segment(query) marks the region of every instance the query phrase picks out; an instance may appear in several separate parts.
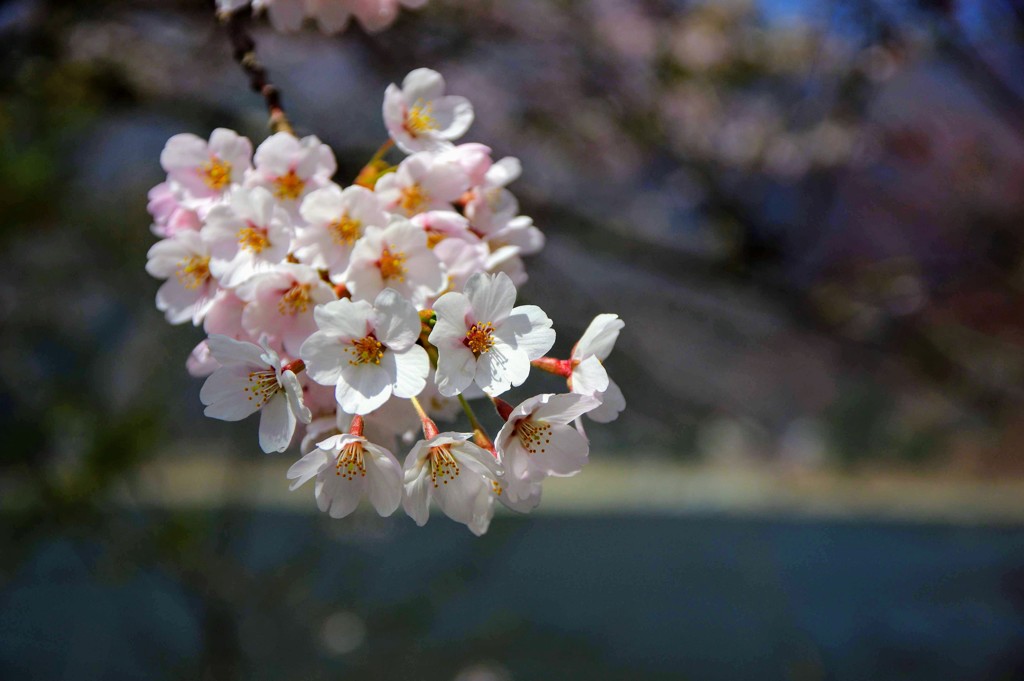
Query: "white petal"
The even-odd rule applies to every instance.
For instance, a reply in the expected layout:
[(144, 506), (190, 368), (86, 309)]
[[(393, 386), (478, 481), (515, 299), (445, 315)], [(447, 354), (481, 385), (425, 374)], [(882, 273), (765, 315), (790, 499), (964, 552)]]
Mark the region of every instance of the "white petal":
[(438, 72), (425, 68), (419, 68), (410, 72), (403, 81), (402, 92), (407, 102), (413, 106), (419, 99), (425, 103), (430, 102), (442, 96), (445, 90), (445, 80)]
[(531, 466), (548, 474), (558, 476), (571, 476), (579, 472), (588, 460), (589, 448), (589, 442), (573, 428), (567, 425), (552, 425), (547, 438), (537, 445), (536, 451), (530, 456)]
[(266, 366), (262, 359), (263, 349), (252, 343), (236, 340), (227, 336), (216, 334), (210, 336), (207, 342), (211, 354), (221, 365), (242, 364), (252, 365), (256, 367), (262, 367)]
[(614, 381), (609, 380), (609, 385), (607, 390), (603, 394), (596, 395), (602, 402), (600, 406), (591, 411), (587, 414), (590, 419), (596, 422), (605, 423), (613, 421), (617, 419), (619, 413), (624, 410), (626, 405), (624, 397), (620, 389)]
[(392, 394), (392, 381), (387, 371), (380, 365), (368, 363), (358, 365), (344, 364), (336, 389), (336, 398), (343, 411), (352, 414), (365, 415), (383, 405)]
[(533, 413), (533, 418), (553, 424), (565, 425), (582, 415), (596, 408), (601, 403), (598, 399), (584, 395), (571, 393), (548, 396), (539, 404)]
[(341, 377), (342, 368), (346, 365), (349, 357), (345, 352), (348, 342), (320, 331), (311, 335), (301, 346), (299, 354), (305, 363), (308, 376), (321, 385), (336, 385)]
[[(405, 511), (419, 526), (424, 526), (429, 517), (430, 488), (431, 484), (426, 465), (417, 469), (410, 469), (407, 461), (402, 505)], [(415, 470), (416, 474), (409, 480), (409, 474), (411, 470)], [(416, 454), (414, 449), (410, 456)]]
[(572, 391), (584, 395), (592, 395), (604, 392), (607, 388), (610, 380), (607, 373), (600, 360), (595, 355), (589, 355), (572, 369), (571, 380)]
[(409, 398), (419, 395), (425, 386), (430, 367), (429, 358), (424, 348), (418, 345), (413, 345), (405, 353), (385, 352), (381, 365), (387, 364), (386, 369), (393, 377), (393, 393), (396, 397)]
[(473, 381), (477, 371), (477, 359), (468, 348), (460, 344), (456, 345), (449, 344), (438, 346), (438, 364), (435, 376), (435, 380), (438, 390), (443, 396), (452, 397), (464, 391)]
[(592, 354), (602, 361), (607, 358), (614, 346), (620, 331), (624, 326), (624, 322), (614, 314), (600, 314), (591, 322), (574, 349), (573, 356), (579, 358)]
[(265, 404), (262, 409), (259, 433), (259, 440), (262, 450), (267, 453), (285, 451), (289, 445), (295, 430), (296, 418), (289, 407), (287, 399), (283, 393), (278, 393)]
[(550, 319), (539, 307), (532, 305), (523, 305), (513, 309), (505, 323), (516, 334), (516, 346), (525, 352), (531, 361), (545, 355), (553, 346), (555, 339), (555, 332)]
[(465, 294), (469, 300), (472, 308), (472, 313), (476, 321), (490, 322), (496, 325), (505, 320), (512, 310), (516, 297), (516, 290), (508, 276), (501, 272), (496, 275), (488, 275), (482, 273), (472, 276), (467, 283), (465, 290)]
[(421, 328), (419, 317), (415, 307), (406, 299), (393, 289), (385, 289), (377, 295), (373, 305), (374, 310), (372, 323), (374, 327), (376, 337), (386, 346), (398, 352), (403, 352), (412, 346), (419, 336)]
[(389, 516), (396, 510), (401, 503), (403, 494), (402, 477), (402, 471), (397, 460), (391, 452), (383, 448), (368, 443), (365, 447), (364, 461), (366, 465), (367, 477), (367, 491), (370, 502), (381, 516)]
[(287, 471), (286, 476), (288, 479), (293, 480), (289, 489), (293, 491), (314, 477), (329, 464), (330, 459), (327, 453), (320, 449), (315, 448), (293, 464)]

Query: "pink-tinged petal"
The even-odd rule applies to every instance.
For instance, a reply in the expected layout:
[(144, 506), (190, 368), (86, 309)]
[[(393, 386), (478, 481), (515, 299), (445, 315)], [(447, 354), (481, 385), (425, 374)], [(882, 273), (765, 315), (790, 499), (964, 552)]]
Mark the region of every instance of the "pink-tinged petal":
[(502, 273), (495, 275), (488, 275), (481, 273), (471, 277), (466, 286), (465, 293), (471, 304), (474, 321), (493, 323), (496, 327), (510, 314), (515, 303), (516, 295), (516, 289), (509, 277)]
[(293, 491), (315, 477), (322, 470), (329, 465), (330, 459), (326, 451), (315, 448), (293, 464), (288, 470), (286, 474), (287, 479), (294, 480), (288, 488)]
[(403, 81), (402, 92), (407, 102), (412, 105), (421, 99), (423, 103), (428, 103), (444, 95), (445, 87), (445, 82), (443, 77), (437, 72), (427, 68), (419, 68), (410, 72)]
[(553, 425), (544, 441), (538, 444), (534, 453), (530, 455), (532, 466), (543, 471), (548, 474), (561, 477), (572, 476), (579, 472), (588, 460), (589, 448), (589, 442), (573, 428), (567, 425)]
[(617, 419), (619, 413), (625, 409), (626, 403), (622, 392), (614, 381), (610, 380), (608, 388), (605, 392), (597, 396), (601, 401), (601, 405), (588, 413), (588, 417), (592, 420), (599, 423), (607, 423)]
[(349, 299), (342, 299), (317, 306), (314, 310), (314, 317), (321, 331), (346, 341), (364, 337), (372, 328), (373, 307), (368, 301), (353, 301)]
[(445, 96), (434, 101), (432, 113), (438, 127), (437, 134), (445, 139), (454, 140), (463, 136), (468, 130), (474, 119), (474, 113), (472, 105), (468, 99), (460, 96)]
[(341, 379), (342, 368), (346, 366), (351, 357), (346, 351), (350, 346), (349, 341), (323, 332), (318, 332), (311, 335), (301, 346), (299, 355), (305, 363), (307, 375), (314, 381), (322, 385), (336, 385)]
[[(429, 518), (430, 489), (429, 464), (411, 470), (407, 461), (405, 471), (404, 492), (402, 502), (403, 507), (408, 516), (419, 526), (424, 526)], [(415, 473), (410, 477), (409, 473), (413, 471)]]
[(301, 217), (308, 223), (321, 226), (325, 226), (340, 218), (344, 208), (341, 188), (332, 183), (324, 187), (312, 191), (303, 198), (299, 210)]
[(385, 289), (377, 295), (373, 305), (374, 309), (372, 321), (377, 339), (389, 348), (397, 352), (403, 352), (411, 347), (416, 341), (419, 336), (421, 325), (416, 308), (406, 299), (393, 289)]
[(222, 368), (217, 370), (207, 378), (201, 390), (200, 396), (201, 400), (206, 406), (204, 414), (209, 417), (227, 421), (240, 421), (253, 413), (258, 409), (256, 400), (249, 400), (243, 389), (248, 385), (248, 376), (239, 376), (237, 371)]
[(480, 488), (474, 501), (472, 519), (467, 525), (471, 532), (476, 536), (481, 536), (487, 532), (490, 523), (493, 516), (494, 498), (494, 492), (489, 482)]
[(171, 173), (181, 170), (189, 170), (197, 167), (208, 160), (207, 142), (201, 138), (191, 133), (182, 133), (173, 136), (168, 140), (160, 156), (160, 164), (166, 172)]
[(302, 24), (305, 14), (302, 0), (276, 0), (268, 6), (268, 10), (271, 22), (276, 29), (285, 32), (293, 32), (298, 31)]
[(292, 160), (301, 153), (299, 142), (294, 135), (283, 132), (273, 134), (257, 147), (254, 158), (255, 164), (260, 171), (267, 172), (275, 176), (285, 174), (289, 171)]
[(324, 472), (325, 483), (322, 493), (330, 498), (329, 516), (333, 518), (342, 518), (352, 513), (358, 506), (360, 499), (364, 496), (366, 488), (366, 479), (359, 474), (351, 479), (344, 475), (338, 475), (329, 469)]
[(412, 345), (405, 353), (385, 352), (381, 365), (394, 377), (393, 388), (393, 394), (397, 397), (407, 399), (419, 395), (425, 387), (430, 365), (428, 356), (424, 348), (418, 345)]
[(459, 394), (472, 384), (477, 370), (476, 358), (466, 346), (459, 345), (438, 346), (438, 364), (435, 376), (435, 380), (438, 390), (443, 396), (452, 397)]
[(303, 401), (302, 394), (302, 388), (296, 375), (291, 371), (282, 371), (280, 381), (285, 391), (286, 397), (291, 410), (302, 423), (307, 424), (311, 422), (312, 418), (312, 413), (306, 406)]
[(439, 347), (454, 344), (461, 345), (467, 333), (466, 317), (470, 311), (470, 301), (464, 294), (456, 292), (450, 292), (441, 296), (434, 304), (433, 308), (436, 315), (436, 323), (428, 337), (431, 343)]
[(367, 473), (367, 491), (370, 502), (381, 517), (390, 516), (401, 504), (403, 495), (402, 470), (396, 458), (388, 450), (368, 443), (365, 447), (364, 459)]
[(213, 357), (222, 365), (243, 364), (261, 368), (266, 366), (262, 359), (264, 351), (261, 347), (255, 344), (238, 340), (222, 335), (213, 335), (208, 338), (207, 344)]
[(525, 305), (514, 308), (506, 321), (502, 324), (503, 328), (511, 329), (515, 335), (515, 346), (525, 352), (531, 361), (542, 357), (550, 350), (554, 343), (556, 335), (550, 319), (539, 307), (532, 305)]
[(296, 418), (289, 407), (287, 397), (282, 393), (278, 393), (262, 407), (259, 431), (259, 442), (262, 450), (266, 453), (285, 451), (289, 445), (295, 430)]
[(346, 363), (342, 367), (335, 394), (339, 404), (344, 411), (350, 414), (365, 415), (383, 405), (392, 394), (392, 382), (390, 376), (383, 366), (371, 363), (355, 365)]
[(614, 347), (620, 332), (625, 323), (614, 314), (600, 314), (594, 318), (575, 347), (573, 353), (574, 357), (581, 358), (592, 354), (602, 361), (606, 359)]
[(156, 306), (158, 310), (164, 312), (168, 322), (172, 324), (180, 324), (192, 320), (194, 315), (196, 303), (205, 291), (205, 287), (193, 289), (187, 288), (176, 279), (168, 279), (158, 290), (156, 297)]
[(500, 341), (496, 340), (488, 352), (483, 353), (478, 357), (475, 381), (488, 396), (496, 396), (506, 391), (511, 387), (521, 385), (529, 375), (530, 367), (530, 361), (525, 353)]
[(446, 485), (441, 484), (433, 491), (433, 496), (441, 510), (451, 519), (464, 524), (470, 524), (473, 518), (474, 504), (477, 494), (485, 483), (483, 476), (467, 471), (462, 471), (460, 476)]
[(608, 388), (609, 378), (606, 370), (596, 356), (590, 355), (572, 369), (571, 379), (571, 388), (573, 392), (585, 395), (592, 395), (604, 392)]
[(190, 354), (186, 362), (186, 368), (190, 376), (198, 378), (209, 376), (221, 366), (214, 360), (210, 354), (205, 340), (196, 345)]
[(582, 415), (596, 408), (600, 403), (598, 399), (584, 395), (572, 393), (551, 395), (536, 408), (532, 418), (554, 424), (565, 425)]
[(319, 5), (316, 15), (318, 24), (322, 31), (328, 34), (334, 34), (342, 32), (347, 26), (351, 13), (345, 5), (339, 2), (324, 2)]

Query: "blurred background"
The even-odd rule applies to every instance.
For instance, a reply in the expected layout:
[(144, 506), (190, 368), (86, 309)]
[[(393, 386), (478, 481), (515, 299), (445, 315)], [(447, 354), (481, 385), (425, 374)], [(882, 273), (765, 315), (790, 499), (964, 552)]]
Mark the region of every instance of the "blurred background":
[(288, 494), (284, 473), (297, 452), (265, 456), (256, 447), (255, 420), (230, 425), (206, 419), (184, 362), (200, 331), (168, 326), (152, 302), (158, 283), (143, 272), (151, 236), (145, 192), (163, 179), (158, 154), (170, 135), (230, 126), (258, 142), (266, 136), (266, 117), (205, 0), (10, 0), (0, 5), (0, 434), (0, 679), (394, 679), (480, 681), (555, 679), (1024, 679), (1024, 4), (1011, 0), (433, 0), (379, 35), (278, 34), (256, 21), (258, 51), (300, 134), (316, 134), (335, 149), (345, 184), (385, 138), (379, 111), (384, 87), (417, 66), (435, 67), (477, 110), (467, 138), (523, 160), (524, 174), (511, 188), (549, 238), (545, 252), (529, 260), (524, 296), (549, 311), (564, 355), (596, 312), (618, 312), (627, 322), (608, 367), (630, 404), (617, 423), (592, 429), (591, 463), (577, 478), (548, 481), (543, 506), (529, 517), (500, 513), (482, 540), (437, 513), (423, 530), (400, 513), (386, 520), (367, 512), (339, 522), (317, 513), (310, 488)]

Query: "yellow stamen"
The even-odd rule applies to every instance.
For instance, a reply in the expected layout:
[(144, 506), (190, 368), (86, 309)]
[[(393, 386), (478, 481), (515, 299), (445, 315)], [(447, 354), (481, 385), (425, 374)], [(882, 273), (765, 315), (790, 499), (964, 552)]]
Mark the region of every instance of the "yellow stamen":
[(427, 202), (428, 197), (422, 190), (419, 184), (413, 184), (402, 189), (398, 205), (406, 214), (412, 215), (418, 212)]
[(515, 432), (523, 448), (530, 454), (545, 453), (546, 449), (545, 445), (549, 444), (552, 429), (550, 424), (542, 422), (534, 422), (531, 418), (527, 418), (518, 422), (515, 428)]
[(494, 328), (493, 324), (489, 322), (478, 323), (474, 324), (467, 332), (463, 343), (477, 356), (489, 352), (493, 346), (494, 342), (493, 334)]
[(447, 235), (441, 232), (431, 231), (427, 231), (427, 244), (429, 249), (433, 249), (436, 245), (446, 239)]
[(202, 175), (205, 184), (210, 188), (217, 191), (224, 189), (231, 181), (232, 165), (228, 162), (219, 158), (213, 157), (202, 165), (198, 172)]
[(267, 235), (267, 230), (250, 225), (238, 231), (238, 240), (240, 247), (247, 249), (257, 254), (261, 252), (269, 246), (270, 242)]
[(197, 255), (192, 256), (179, 262), (179, 266), (175, 273), (178, 280), (185, 288), (192, 290), (196, 289), (208, 281), (210, 277), (209, 264), (210, 258)]
[(356, 441), (350, 443), (343, 448), (339, 454), (336, 465), (336, 475), (345, 477), (348, 480), (352, 480), (357, 476), (362, 477), (366, 477), (366, 471), (364, 457), (364, 449), (361, 442)]
[(243, 392), (249, 393), (247, 400), (251, 401), (256, 401), (256, 409), (261, 408), (275, 395), (282, 390), (281, 385), (277, 382), (276, 372), (271, 368), (264, 370), (258, 370), (250, 371), (248, 375), (249, 386), (243, 389)]
[(287, 200), (296, 200), (301, 196), (305, 186), (305, 181), (296, 174), (294, 168), (284, 175), (274, 178), (275, 190), (275, 195), (278, 199)]
[(300, 284), (296, 282), (281, 298), (278, 305), (279, 312), (283, 315), (294, 315), (307, 312), (312, 304), (312, 299), (310, 294), (311, 284)]
[(417, 100), (407, 113), (405, 124), (405, 129), (414, 137), (424, 132), (437, 129), (438, 125), (436, 120), (432, 114), (432, 103), (423, 104), (422, 100)]
[(405, 265), (406, 257), (404, 252), (392, 252), (389, 247), (385, 247), (377, 264), (380, 270), (381, 276), (384, 280), (397, 279), (404, 282), (404, 276), (407, 271)]
[(444, 445), (430, 448), (429, 452), (429, 456), (431, 468), (431, 481), (436, 489), (438, 486), (439, 479), (443, 485), (447, 485), (449, 481), (454, 481), (460, 474), (460, 468), (457, 461), (450, 451), (450, 445)]
[(334, 242), (339, 245), (351, 245), (360, 238), (362, 224), (360, 221), (350, 218), (346, 212), (337, 220), (332, 222), (328, 225), (328, 229)]
[(372, 363), (379, 365), (383, 356), (385, 348), (382, 343), (371, 334), (360, 339), (351, 341), (352, 348), (347, 348), (345, 352), (350, 352), (355, 357), (348, 362), (352, 365), (356, 365)]

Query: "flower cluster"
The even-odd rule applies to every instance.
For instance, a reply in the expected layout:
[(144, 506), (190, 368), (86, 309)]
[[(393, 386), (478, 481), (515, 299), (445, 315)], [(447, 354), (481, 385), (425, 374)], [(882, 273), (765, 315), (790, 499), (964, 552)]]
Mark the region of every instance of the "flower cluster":
[(411, 9), (419, 8), (426, 4), (427, 0), (217, 0), (218, 11), (232, 12), (251, 5), (254, 12), (267, 12), (273, 26), (279, 31), (292, 32), (299, 30), (306, 18), (314, 20), (322, 31), (329, 34), (339, 33), (345, 29), (353, 16), (365, 30), (373, 33), (387, 28), (396, 19), (400, 6)]
[[(473, 106), (464, 98), (445, 95), (445, 83), (437, 72), (419, 68), (384, 93), (383, 116), (390, 138), (349, 187), (336, 185), (334, 152), (318, 139), (277, 132), (253, 150), (250, 141), (227, 129), (216, 129), (207, 140), (188, 133), (171, 137), (160, 158), (168, 179), (149, 193), (154, 232), (162, 239), (150, 249), (147, 271), (162, 280), (155, 302), (172, 325), (190, 321), (210, 335), (193, 350), (187, 365), (193, 375), (207, 377), (199, 395), (210, 417), (235, 421), (261, 411), (259, 442), (265, 452), (285, 452), (303, 423), (302, 456), (287, 472), (296, 487), (314, 478), (317, 504), (336, 518), (352, 512), (364, 496), (382, 516), (402, 506), (418, 524), (426, 523), (431, 502), (479, 535), (487, 529), (496, 500), (523, 512), (536, 506), (545, 477), (575, 475), (587, 460), (589, 447), (579, 417), (610, 422), (625, 407), (622, 395), (603, 367), (623, 325), (616, 315), (597, 316), (566, 360), (546, 356), (556, 339), (550, 318), (536, 305), (516, 305), (517, 288), (527, 277), (522, 257), (540, 251), (545, 239), (506, 186), (521, 172), (516, 158), (493, 160), (488, 146), (456, 143), (473, 121)], [(526, 382), (532, 367), (565, 377), (568, 393), (532, 396), (514, 408), (498, 396)], [(506, 422), (494, 439), (484, 432), (469, 403), (471, 399), (489, 399)], [(461, 406), (466, 411), (473, 432), (439, 432), (435, 420), (451, 420)], [(401, 465), (391, 451), (400, 438), (411, 441), (418, 426), (423, 433)], [(393, 144), (408, 155), (395, 166), (382, 160)]]

